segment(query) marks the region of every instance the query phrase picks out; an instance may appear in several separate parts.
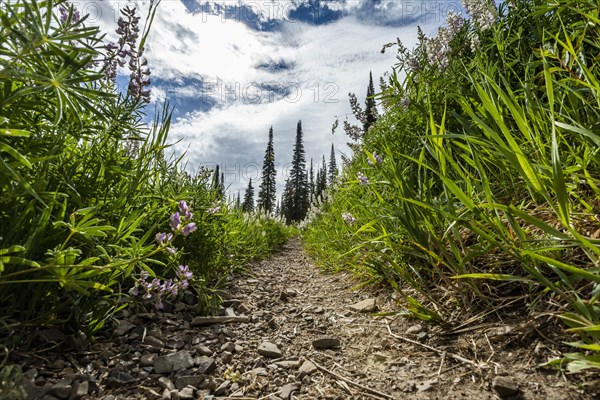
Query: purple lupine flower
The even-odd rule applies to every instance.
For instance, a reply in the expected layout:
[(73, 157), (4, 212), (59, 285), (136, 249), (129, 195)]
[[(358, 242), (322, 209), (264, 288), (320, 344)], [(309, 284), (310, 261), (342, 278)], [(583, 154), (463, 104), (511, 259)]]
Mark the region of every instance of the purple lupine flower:
[(60, 4), (59, 7), (60, 16), (59, 20), (61, 24), (65, 24), (67, 22), (70, 10), (70, 7), (73, 7), (73, 12), (71, 21), (76, 24), (81, 19), (81, 15), (79, 11), (73, 6), (72, 5), (68, 5)]
[(68, 8), (61, 4), (59, 7), (60, 15), (60, 22), (61, 24), (65, 24), (68, 18)]
[(185, 200), (181, 200), (180, 202), (179, 200), (178, 207), (181, 214), (185, 214), (188, 210), (189, 212), (189, 208), (186, 201)]
[(138, 286), (136, 285), (129, 289), (129, 294), (134, 296), (138, 296), (139, 294)]
[(194, 222), (188, 224), (182, 229), (181, 234), (186, 237), (190, 235), (189, 234), (197, 230), (197, 226)]
[(381, 164), (383, 161), (382, 157), (375, 152), (373, 152), (373, 156), (375, 160), (376, 164)]
[(173, 296), (177, 295), (178, 291), (178, 286), (173, 283), (172, 279), (169, 279), (163, 283), (160, 288), (160, 291), (168, 296), (174, 295)]
[(359, 171), (357, 174), (357, 177), (360, 182), (360, 184), (364, 186), (369, 184), (369, 180), (363, 173)]
[(356, 218), (352, 216), (349, 212), (347, 212), (342, 214), (342, 217), (345, 222), (349, 224), (354, 224), (357, 220)]
[(170, 223), (172, 230), (179, 230), (181, 226), (181, 218), (179, 212), (175, 212), (171, 217), (170, 220), (171, 221)]
[(140, 279), (144, 281), (149, 277), (149, 273), (145, 270), (144, 270), (140, 272)]
[(159, 279), (158, 278), (154, 278), (150, 284), (149, 287), (149, 289), (156, 289), (160, 288), (161, 284)]
[(185, 280), (180, 281), (179, 286), (180, 289), (182, 290), (186, 289), (189, 285), (188, 281), (184, 279)]
[(170, 242), (172, 240), (173, 236), (173, 234), (169, 233), (169, 234), (161, 232), (157, 234), (156, 234), (155, 238), (158, 244), (162, 246), (163, 245)]
[(190, 271), (188, 266), (184, 265), (179, 265), (178, 269), (177, 274), (178, 277), (183, 280), (186, 279), (191, 279), (193, 276), (192, 272)]
[(170, 255), (175, 255), (177, 251), (177, 249), (173, 247), (167, 247), (166, 250)]
[(156, 303), (155, 302), (155, 306), (158, 310), (162, 310), (164, 308), (164, 304), (162, 303), (162, 299), (160, 298), (159, 297)]
[[(380, 156), (374, 151), (372, 155), (375, 160), (375, 164), (381, 164), (383, 161), (382, 157)], [(369, 165), (374, 165), (373, 161), (369, 158), (368, 157), (367, 161)]]

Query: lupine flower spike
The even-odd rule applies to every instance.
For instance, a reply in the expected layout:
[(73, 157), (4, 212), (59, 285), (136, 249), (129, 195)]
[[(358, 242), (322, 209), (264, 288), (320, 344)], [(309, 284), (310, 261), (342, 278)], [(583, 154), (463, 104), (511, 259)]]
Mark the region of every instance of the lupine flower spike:
[(349, 213), (347, 212), (342, 214), (342, 218), (346, 223), (350, 224), (350, 225), (355, 223), (358, 220)]
[[(179, 265), (177, 270), (175, 279), (168, 279), (163, 282), (159, 278), (154, 278), (148, 283), (149, 273), (145, 270), (141, 272), (133, 287), (129, 290), (129, 294), (133, 296), (139, 296), (141, 287), (144, 291), (143, 299), (155, 299), (155, 306), (158, 310), (164, 308), (163, 298), (176, 297), (180, 291), (189, 287), (189, 281), (194, 277), (188, 266), (183, 265)], [(155, 239), (158, 245), (172, 256), (176, 256), (177, 252), (176, 248), (168, 246), (176, 235), (180, 234), (186, 237), (197, 230), (197, 224), (191, 221), (193, 215), (186, 201), (181, 200), (178, 204), (178, 211), (172, 214), (169, 222), (173, 233), (160, 232), (155, 235)]]
[(357, 177), (361, 185), (367, 185), (369, 184), (369, 180), (362, 172), (358, 172), (357, 175)]

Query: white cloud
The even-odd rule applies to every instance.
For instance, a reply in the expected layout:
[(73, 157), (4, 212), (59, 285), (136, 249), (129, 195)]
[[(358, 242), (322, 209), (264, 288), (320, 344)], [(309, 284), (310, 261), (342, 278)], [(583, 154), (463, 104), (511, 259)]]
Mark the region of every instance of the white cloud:
[[(376, 87), (378, 78), (396, 62), (393, 51), (380, 54), (381, 46), (400, 37), (406, 45), (412, 46), (416, 39), (416, 27), (377, 26), (374, 15), (364, 20), (351, 15), (325, 25), (314, 25), (286, 20), (291, 5), (301, 1), (260, 2), (244, 1), (255, 10), (260, 9), (263, 19), (280, 18), (281, 25), (275, 32), (260, 32), (249, 28), (241, 22), (206, 13), (191, 15), (181, 1), (163, 0), (159, 6), (147, 44), (146, 55), (154, 77), (185, 82), (187, 77), (217, 85), (216, 90), (208, 94), (218, 105), (206, 112), (191, 112), (172, 122), (171, 137), (178, 152), (187, 151), (188, 169), (193, 170), (201, 164), (225, 163), (226, 184), (231, 184), (231, 193), (246, 189), (248, 178), (262, 162), (269, 128), (272, 124), (275, 132), (275, 151), (278, 164), (283, 165), (290, 163), (297, 121), (302, 119), (307, 162), (313, 157), (318, 165), (324, 153), (328, 160), (332, 141), (338, 151), (348, 153), (347, 140), (341, 128), (331, 136), (331, 126), (336, 117), (350, 113), (347, 94), (354, 91), (362, 100), (366, 92), (369, 71), (373, 72)], [(367, 0), (330, 3), (330, 8), (346, 11), (368, 10), (363, 12), (382, 13), (393, 19), (413, 19), (423, 12), (422, 4), (429, 3), (426, 13), (434, 9), (428, 1), (384, 1), (376, 4), (381, 10), (374, 10)], [(137, 3), (144, 16), (148, 8), (148, 0), (137, 0), (129, 3), (115, 1), (83, 2), (90, 11), (92, 3), (99, 10), (92, 17), (113, 40), (119, 8), (132, 3)], [(162, 87), (153, 87), (153, 98), (160, 100), (173, 95), (190, 98), (197, 89), (189, 85), (166, 93)], [(290, 92), (284, 98), (258, 89), (263, 84), (273, 84)], [(427, 32), (432, 32), (441, 18), (423, 16), (422, 24)], [(257, 66), (281, 63), (287, 68), (271, 70)], [(278, 178), (278, 191), (280, 195), (283, 179), (282, 174)]]
[[(415, 28), (397, 29), (362, 25), (355, 19), (350, 17), (325, 26), (315, 26), (289, 22), (281, 32), (271, 34), (273, 46), (268, 53), (268, 58), (285, 60), (293, 64), (294, 68), (276, 73), (258, 72), (244, 74), (251, 79), (257, 79), (262, 82), (276, 81), (282, 86), (290, 88), (290, 92), (286, 97), (270, 103), (256, 104), (244, 104), (242, 92), (235, 101), (203, 113), (192, 113), (175, 122), (172, 127), (173, 138), (181, 138), (180, 149), (189, 145), (188, 153), (192, 166), (202, 162), (212, 165), (216, 162), (225, 164), (226, 171), (262, 163), (269, 126), (274, 126), (276, 160), (283, 166), (291, 161), (297, 121), (301, 119), (303, 123), (304, 141), (308, 165), (311, 156), (318, 165), (324, 153), (328, 161), (331, 143), (335, 144), (337, 150), (348, 154), (347, 140), (341, 128), (332, 136), (331, 127), (336, 117), (350, 113), (347, 94), (354, 91), (362, 99), (366, 92), (369, 71), (372, 70), (375, 79), (390, 69), (395, 59), (394, 53), (381, 55), (380, 50), (383, 45), (401, 35), (411, 44), (415, 39)], [(246, 177), (241, 170), (236, 179), (233, 173), (225, 179), (234, 193), (247, 187)], [(277, 178), (280, 194), (283, 182), (283, 174)], [(241, 86), (247, 83), (241, 80)]]

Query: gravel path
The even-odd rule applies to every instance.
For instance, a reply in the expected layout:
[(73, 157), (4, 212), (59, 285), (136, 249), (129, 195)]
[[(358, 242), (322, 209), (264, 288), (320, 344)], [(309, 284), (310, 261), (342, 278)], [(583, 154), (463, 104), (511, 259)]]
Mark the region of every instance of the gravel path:
[(598, 381), (585, 384), (580, 378), (578, 388), (559, 373), (544, 374), (536, 369), (530, 345), (522, 349), (509, 339), (523, 337), (520, 326), (489, 325), (457, 335), (443, 335), (441, 329), (398, 317), (399, 303), (389, 291), (353, 290), (357, 283), (345, 274), (324, 274), (312, 265), (302, 250), (298, 239), (292, 239), (277, 255), (251, 267), (247, 275), (232, 277), (221, 315), (211, 318), (196, 317), (193, 306), (183, 303), (173, 305), (171, 312), (122, 314), (118, 326), (86, 351), (74, 351), (67, 337), (56, 331), (40, 331), (40, 338), (46, 341), (46, 351), (39, 353), (13, 353), (14, 360), (21, 364), (24, 372), (22, 381), (30, 399), (102, 399), (106, 400), (127, 399), (341, 399), (592, 399)]

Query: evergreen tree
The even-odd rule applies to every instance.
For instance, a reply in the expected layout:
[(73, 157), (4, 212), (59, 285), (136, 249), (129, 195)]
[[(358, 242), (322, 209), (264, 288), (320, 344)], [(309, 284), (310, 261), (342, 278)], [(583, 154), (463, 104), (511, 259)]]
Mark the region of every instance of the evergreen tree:
[(273, 212), (276, 200), (276, 171), (274, 162), (275, 158), (273, 143), (273, 128), (271, 127), (269, 131), (269, 137), (267, 147), (264, 158), (262, 172), (262, 178), (258, 195), (257, 207), (261, 210), (268, 212)]
[(313, 198), (315, 194), (315, 189), (314, 170), (313, 160), (312, 157), (310, 162), (309, 179), (309, 198)]
[(223, 199), (225, 195), (224, 177), (224, 173), (220, 173), (220, 169), (219, 165), (216, 165), (212, 178), (211, 188), (218, 194), (219, 198)]
[(218, 164), (217, 164), (215, 168), (213, 173), (211, 186), (214, 191), (215, 189), (215, 191), (219, 189), (219, 184), (220, 184), (219, 180), (220, 174), (220, 168)]
[(252, 179), (249, 179), (249, 184), (246, 190), (244, 198), (244, 201), (242, 205), (242, 211), (247, 212), (252, 212), (254, 209), (254, 189), (252, 185)]
[(219, 193), (221, 198), (224, 198), (225, 196), (225, 187), (224, 178), (224, 174), (222, 171), (221, 176), (219, 188)]
[(321, 194), (321, 190), (320, 190), (322, 186), (321, 179), (322, 175), (321, 173), (321, 169), (319, 168), (316, 173), (316, 177), (314, 194), (314, 198), (318, 198)]
[(285, 203), (285, 217), (287, 223), (298, 222), (304, 219), (308, 211), (309, 205), (308, 190), (308, 181), (306, 173), (305, 156), (304, 148), (302, 140), (302, 126), (300, 120), (297, 125), (296, 139), (292, 161), (292, 166), (289, 178), (286, 184)]
[(367, 88), (367, 96), (365, 102), (365, 120), (363, 126), (365, 134), (370, 127), (374, 124), (377, 119), (378, 114), (374, 97), (375, 92), (373, 83), (372, 72), (370, 72), (369, 84)]
[(240, 208), (241, 206), (240, 192), (238, 189), (236, 204), (236, 208)]
[(291, 207), (289, 198), (290, 199), (291, 198), (290, 193), (291, 189), (290, 188), (290, 184), (289, 177), (286, 181), (283, 193), (282, 192), (281, 205), (280, 214), (287, 220), (288, 211)]
[(321, 168), (319, 170), (317, 175), (316, 192), (316, 196), (321, 196), (327, 186), (327, 170), (326, 163), (324, 155), (323, 154), (322, 164)]
[(334, 146), (332, 142), (331, 150), (328, 175), (329, 179), (329, 185), (332, 185), (336, 177), (338, 172), (336, 160)]

